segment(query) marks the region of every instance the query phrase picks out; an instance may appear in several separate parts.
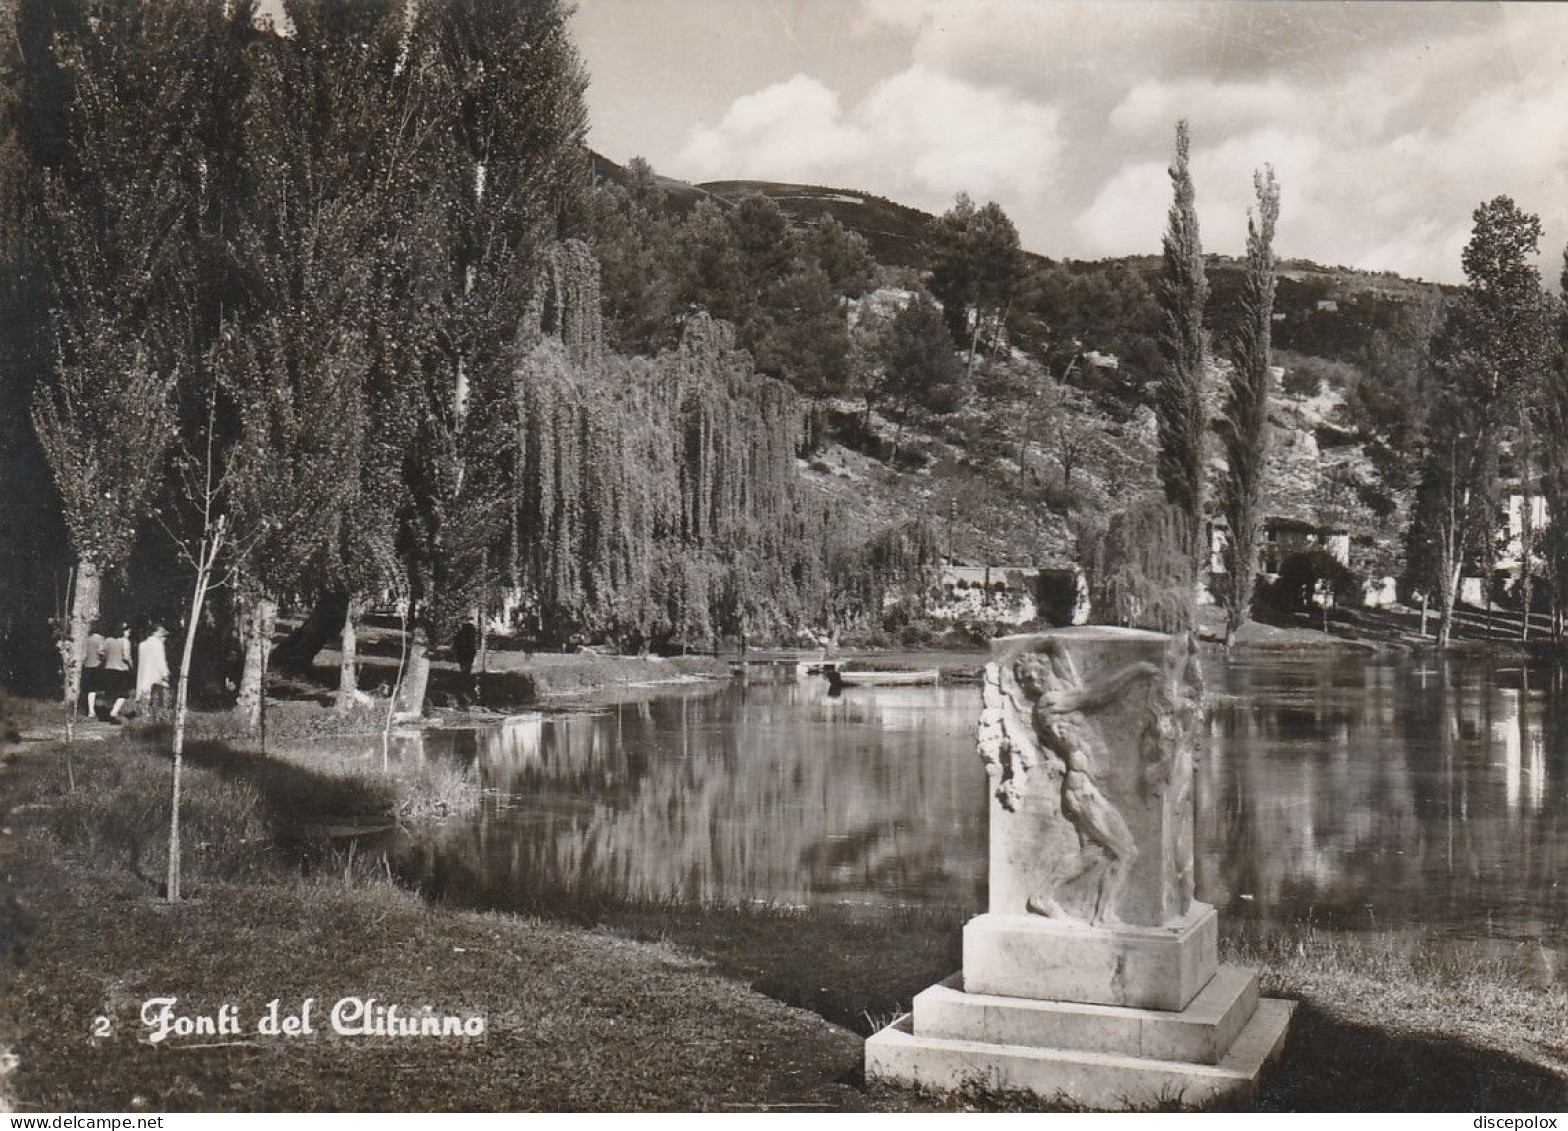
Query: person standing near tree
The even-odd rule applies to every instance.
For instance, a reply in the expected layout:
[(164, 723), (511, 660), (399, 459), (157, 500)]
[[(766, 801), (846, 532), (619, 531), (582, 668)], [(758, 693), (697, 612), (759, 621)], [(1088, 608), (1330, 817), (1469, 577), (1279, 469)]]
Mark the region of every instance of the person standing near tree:
[(109, 722), (117, 724), (121, 722), (120, 711), (132, 689), (132, 646), (129, 623), (122, 623), (119, 634), (105, 641), (103, 653), (102, 689), (105, 696), (112, 704), (109, 714)]
[(86, 715), (90, 718), (95, 716), (96, 706), (96, 699), (102, 688), (102, 667), (106, 642), (101, 630), (103, 625), (95, 619), (91, 625), (91, 630), (84, 645), (81, 686)]
[(453, 654), (465, 679), (471, 676), (474, 661), (477, 654), (478, 636), (477, 631), (472, 621), (464, 621), (456, 631), (453, 644)]
[(135, 698), (149, 710), (163, 706), (164, 700), (163, 692), (168, 689), (170, 672), (164, 642), (168, 631), (160, 624), (154, 626), (149, 634), (138, 647), (136, 665)]

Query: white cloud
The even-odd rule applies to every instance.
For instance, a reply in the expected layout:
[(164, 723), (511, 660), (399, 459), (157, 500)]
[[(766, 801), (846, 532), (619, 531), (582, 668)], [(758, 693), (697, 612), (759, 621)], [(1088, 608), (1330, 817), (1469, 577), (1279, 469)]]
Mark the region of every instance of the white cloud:
[(693, 128), (680, 159), (680, 170), (700, 179), (733, 179), (786, 178), (806, 170), (821, 170), (841, 165), (856, 152), (860, 142), (856, 129), (844, 121), (837, 95), (813, 78), (798, 74), (787, 81), (736, 99), (717, 126)]
[(804, 74), (733, 101), (717, 124), (692, 130), (673, 172), (702, 179), (738, 176), (806, 181), (866, 189), (938, 211), (960, 190), (1001, 203), (1016, 221), (1026, 247), (1056, 256), (1157, 253), (1170, 193), (1166, 171), (1174, 121), (1188, 118), (1194, 131), (1194, 171), (1206, 246), (1232, 255), (1241, 251), (1254, 169), (1269, 161), (1278, 171), (1284, 199), (1278, 244), (1281, 254), (1455, 281), (1474, 206), (1506, 192), (1546, 224), (1542, 263), (1552, 276), (1568, 227), (1568, 6), (1367, 5), (999, 0), (864, 0), (865, 26), (889, 29), (907, 41), (910, 65), (879, 80), (853, 103)]
[(732, 178), (800, 181), (869, 190), (928, 208), (945, 208), (960, 190), (985, 200), (1040, 192), (1053, 182), (1063, 143), (1056, 109), (917, 66), (878, 82), (859, 103), (845, 110), (836, 94), (812, 77), (800, 75), (735, 100), (716, 125), (694, 127), (672, 171), (696, 180)]

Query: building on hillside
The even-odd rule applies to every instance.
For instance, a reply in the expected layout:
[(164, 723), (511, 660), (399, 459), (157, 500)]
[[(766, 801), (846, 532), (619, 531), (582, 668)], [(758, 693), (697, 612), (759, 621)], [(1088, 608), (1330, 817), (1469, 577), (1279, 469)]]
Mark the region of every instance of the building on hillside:
[(1491, 570), (1492, 585), (1487, 587), (1487, 579), (1477, 575), (1462, 577), (1459, 597), (1460, 602), (1479, 607), (1489, 603), (1489, 598), (1499, 590), (1511, 592), (1518, 588), (1523, 574), (1525, 520), (1527, 513), (1533, 533), (1532, 572), (1539, 575), (1545, 567), (1540, 555), (1542, 533), (1551, 521), (1550, 509), (1545, 495), (1516, 481), (1510, 486), (1506, 502), (1499, 509), (1495, 542), (1499, 549)]
[(1042, 622), (1054, 626), (1086, 623), (1089, 617), (1088, 588), (1080, 571), (1072, 566), (1047, 567), (962, 566), (948, 564), (941, 569), (942, 601), (930, 610), (937, 619), (986, 623), (1016, 627)]
[[(1320, 525), (1285, 516), (1273, 516), (1265, 521), (1264, 537), (1259, 556), (1259, 575), (1263, 580), (1272, 582), (1277, 579), (1283, 563), (1291, 554), (1311, 550), (1324, 550), (1341, 565), (1349, 567), (1351, 558), (1351, 534), (1342, 527)], [(1210, 555), (1210, 576), (1208, 588), (1199, 597), (1206, 603), (1213, 602), (1214, 579), (1226, 572), (1223, 552), (1230, 534), (1225, 520), (1220, 516), (1209, 523)], [(1363, 604), (1368, 607), (1387, 607), (1397, 601), (1395, 577), (1367, 577), (1364, 589)]]
[[(1317, 549), (1325, 550), (1342, 565), (1349, 566), (1351, 540), (1349, 531), (1341, 527), (1323, 526), (1287, 516), (1273, 516), (1265, 520), (1263, 538), (1259, 554), (1259, 572), (1271, 580), (1277, 576), (1284, 559), (1294, 553)], [(1221, 574), (1226, 572), (1223, 552), (1229, 538), (1228, 524), (1222, 516), (1209, 520), (1210, 573)]]

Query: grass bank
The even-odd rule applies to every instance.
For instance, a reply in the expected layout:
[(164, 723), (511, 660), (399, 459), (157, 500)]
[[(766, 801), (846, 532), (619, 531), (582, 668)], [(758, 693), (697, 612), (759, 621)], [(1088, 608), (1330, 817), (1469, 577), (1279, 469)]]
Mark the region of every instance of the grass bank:
[[(914, 993), (958, 967), (962, 912), (863, 908), (697, 907), (671, 900), (629, 905), (583, 893), (533, 893), (509, 914), (452, 908), (433, 890), (418, 896), (396, 885), (381, 861), (333, 848), (321, 826), (384, 808), (389, 796), (342, 761), (310, 767), (195, 744), (183, 812), (187, 903), (171, 907), (159, 899), (169, 766), (155, 737), (113, 734), (72, 747), (30, 742), (0, 769), (0, 861), (12, 890), (0, 920), (0, 1041), (19, 1057), (8, 1086), (18, 1109), (690, 1109), (785, 1108), (856, 1110), (1038, 1109), (1029, 1097), (974, 1094), (948, 1098), (862, 1085), (860, 1038), (905, 1009)], [(1512, 955), (1417, 937), (1266, 930), (1235, 921), (1226, 924), (1223, 955), (1262, 967), (1266, 992), (1303, 1001), (1281, 1063), (1266, 1075), (1256, 1105), (1267, 1110), (1557, 1110), (1568, 1101), (1568, 1003), (1561, 980)], [(231, 1004), (250, 1030), (274, 997), (287, 1009), (315, 997), (317, 1032), (303, 1037), (201, 1036), (148, 1045), (139, 1016), (143, 1001), (170, 995), (194, 1015)], [(436, 1039), (340, 1036), (322, 1030), (331, 1002), (351, 997), (486, 1019), (483, 1037)]]
[[(63, 748), (39, 743), (7, 758), (3, 772), (4, 824), (0, 859), (12, 886), (0, 934), (5, 952), (0, 1039), (19, 1059), (6, 1084), (17, 1110), (472, 1109), (726, 1109), (789, 1105), (857, 1110), (872, 1101), (848, 1083), (859, 1063), (859, 1039), (821, 1018), (771, 1000), (676, 948), (505, 915), (439, 909), (389, 882), (376, 863), (339, 854), (301, 855), (269, 797), (282, 778), (244, 780), (198, 764), (188, 772), (183, 812), (187, 902), (173, 907), (156, 898), (169, 768), (155, 745), (119, 737)], [(484, 1036), (438, 1039), (343, 1036), (321, 1031), (325, 1010), (345, 996), (486, 1019)], [(147, 1043), (140, 1015), (144, 1000), (174, 995), (181, 1013), (215, 1015), (223, 1003), (233, 1005), (247, 1032)], [(293, 1038), (257, 1036), (252, 1029), (274, 997), (294, 1008), (315, 997), (317, 1033)], [(317, 813), (355, 795), (322, 796)]]
[[(1259, 968), (1264, 994), (1301, 1002), (1283, 1054), (1265, 1073), (1253, 1106), (1258, 1110), (1373, 1111), (1558, 1110), (1568, 1103), (1568, 984), (1561, 971), (1543, 971), (1532, 949), (1446, 939), (1424, 932), (1347, 933), (1306, 926), (1278, 928), (1222, 916), (1221, 960)], [(961, 931), (970, 911), (837, 905), (801, 909), (757, 904), (699, 907), (673, 899), (626, 904), (585, 891), (528, 893), (517, 902), (587, 929), (609, 929), (632, 938), (679, 946), (775, 999), (806, 1009), (865, 1037), (907, 1010), (915, 994), (961, 967)], [(991, 1096), (969, 1098), (986, 1109), (1031, 1108), (1031, 1100)]]
[[(485, 656), (485, 669), (464, 678), (457, 664), (440, 652), (431, 662), (428, 698), (432, 706), (475, 703), (498, 708), (532, 705), (554, 699), (569, 699), (612, 688), (726, 678), (730, 672), (727, 660), (707, 655), (665, 657), (535, 652), (493, 648)], [(359, 685), (367, 691), (389, 686), (395, 681), (399, 657), (399, 630), (383, 626), (365, 629), (359, 646)], [(321, 688), (336, 691), (341, 654), (330, 648), (318, 653), (311, 677)]]

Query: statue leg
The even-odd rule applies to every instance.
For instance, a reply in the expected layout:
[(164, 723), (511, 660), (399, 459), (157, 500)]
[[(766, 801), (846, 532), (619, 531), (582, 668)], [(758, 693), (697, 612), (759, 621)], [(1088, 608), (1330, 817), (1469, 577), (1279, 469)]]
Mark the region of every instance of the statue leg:
[(1093, 808), (1092, 821), (1098, 842), (1109, 856), (1109, 862), (1100, 878), (1092, 923), (1114, 925), (1120, 922), (1116, 910), (1127, 881), (1129, 871), (1138, 854), (1136, 843), (1120, 814), (1107, 804)]
[(1043, 886), (1025, 902), (1028, 912), (1051, 918), (1073, 918), (1057, 901), (1056, 894), (1066, 885), (1077, 881), (1098, 867), (1096, 846), (1092, 844), (1082, 844), (1079, 851), (1060, 860), (1049, 873)]

